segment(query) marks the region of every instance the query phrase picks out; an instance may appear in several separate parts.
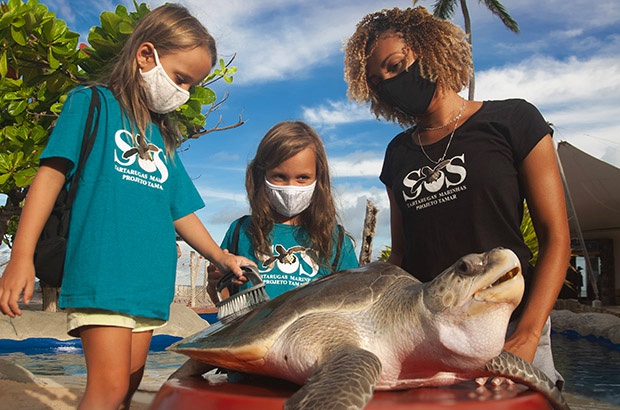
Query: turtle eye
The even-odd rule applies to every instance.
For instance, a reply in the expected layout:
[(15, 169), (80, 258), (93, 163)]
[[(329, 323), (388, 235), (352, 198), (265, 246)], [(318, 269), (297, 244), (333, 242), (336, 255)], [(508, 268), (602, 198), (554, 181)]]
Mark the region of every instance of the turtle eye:
[(456, 269), (458, 273), (464, 276), (475, 276), (479, 271), (478, 262), (468, 257), (464, 257), (456, 264)]
[(464, 259), (460, 260), (457, 266), (457, 269), (460, 273), (467, 274), (470, 269), (470, 266)]

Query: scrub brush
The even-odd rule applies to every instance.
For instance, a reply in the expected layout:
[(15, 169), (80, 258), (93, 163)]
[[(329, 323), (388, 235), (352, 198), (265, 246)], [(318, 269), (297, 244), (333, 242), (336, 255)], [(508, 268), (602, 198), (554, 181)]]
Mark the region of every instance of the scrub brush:
[(236, 277), (232, 272), (225, 273), (217, 283), (216, 288), (219, 301), (216, 305), (218, 309), (218, 320), (227, 322), (248, 312), (254, 309), (257, 305), (269, 300), (269, 297), (265, 290), (265, 285), (260, 276), (255, 266), (242, 266), (241, 269), (252, 285), (252, 286), (237, 293), (222, 301), (221, 291), (225, 288), (229, 286)]

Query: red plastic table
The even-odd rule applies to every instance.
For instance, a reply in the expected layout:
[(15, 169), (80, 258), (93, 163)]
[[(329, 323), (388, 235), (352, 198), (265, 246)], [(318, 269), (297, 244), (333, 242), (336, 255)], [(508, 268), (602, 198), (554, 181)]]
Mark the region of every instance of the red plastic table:
[[(547, 410), (551, 407), (540, 393), (526, 390), (520, 386), (515, 386), (511, 389), (503, 388), (499, 390), (477, 389), (473, 381), (443, 388), (422, 388), (398, 391), (376, 391), (364, 410), (429, 410), (448, 409), (471, 410)], [(205, 380), (172, 380), (166, 382), (160, 389), (149, 409), (154, 410), (177, 410), (190, 409), (213, 410), (281, 410), (285, 400), (293, 394), (298, 387), (284, 382), (271, 380), (264, 383), (225, 383), (213, 385)]]

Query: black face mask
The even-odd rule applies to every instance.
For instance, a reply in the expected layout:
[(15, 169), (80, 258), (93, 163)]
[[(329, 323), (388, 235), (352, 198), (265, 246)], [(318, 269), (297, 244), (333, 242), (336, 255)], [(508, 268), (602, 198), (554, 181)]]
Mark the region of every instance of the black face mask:
[(412, 116), (418, 116), (424, 114), (428, 108), (436, 90), (436, 83), (423, 78), (420, 74), (418, 59), (408, 69), (392, 78), (383, 81), (378, 85), (377, 90), (379, 97), (392, 106), (407, 115)]

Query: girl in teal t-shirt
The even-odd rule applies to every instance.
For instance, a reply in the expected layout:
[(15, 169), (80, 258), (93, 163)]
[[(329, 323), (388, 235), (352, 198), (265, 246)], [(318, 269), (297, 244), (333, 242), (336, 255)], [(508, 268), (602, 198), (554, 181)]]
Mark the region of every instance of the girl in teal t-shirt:
[[(358, 263), (351, 238), (337, 222), (337, 216), (332, 195), (327, 159), (322, 141), (313, 128), (302, 122), (285, 121), (277, 124), (270, 129), (259, 144), (255, 158), (250, 163), (246, 172), (246, 188), (251, 209), (251, 215), (233, 222), (223, 240), (221, 247), (255, 262), (263, 280), (267, 294), (271, 298), (335, 271), (357, 267)], [(210, 293), (215, 300), (214, 286), (219, 274), (212, 269), (210, 273)]]
[(59, 306), (68, 310), (68, 332), (81, 338), (87, 369), (87, 385), (78, 409), (127, 408), (141, 380), (153, 331), (168, 320), (170, 305), (173, 299), (176, 270), (176, 233), (201, 254), (221, 269), (241, 274), (240, 266), (252, 262), (222, 251), (193, 212), (205, 205), (175, 153), (180, 133), (167, 115), (189, 100), (189, 87), (199, 84), (209, 73), (217, 57), (214, 40), (200, 22), (183, 7), (168, 3), (150, 12), (138, 22), (106, 76), (91, 87), (79, 87), (69, 94), (41, 159), (40, 167), (29, 190), (13, 246), (11, 259), (0, 281), (0, 311), (12, 317), (22, 314), (17, 302), (22, 293), (26, 304), (32, 296), (35, 279), (33, 259), (35, 244), (50, 213), (54, 202), (65, 182), (65, 175), (73, 173), (78, 159), (92, 93), (99, 93), (101, 104), (97, 114), (99, 124), (92, 151), (83, 167), (72, 209), (64, 273), (60, 294)]

